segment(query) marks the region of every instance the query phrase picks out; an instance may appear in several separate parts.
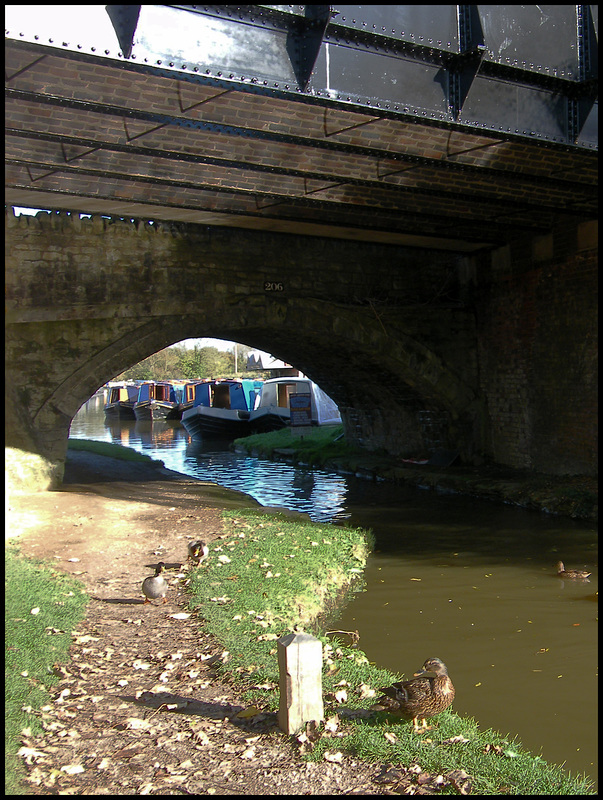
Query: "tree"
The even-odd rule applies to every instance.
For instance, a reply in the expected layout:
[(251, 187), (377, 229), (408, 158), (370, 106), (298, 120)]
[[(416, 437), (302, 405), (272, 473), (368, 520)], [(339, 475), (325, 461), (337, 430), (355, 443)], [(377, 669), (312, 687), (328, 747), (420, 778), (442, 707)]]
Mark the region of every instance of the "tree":
[[(161, 350), (129, 368), (115, 378), (115, 380), (157, 380), (226, 378), (235, 376), (235, 358), (234, 351), (222, 351), (214, 347), (200, 347), (196, 344), (192, 350), (178, 344)], [(237, 345), (237, 372), (243, 374), (246, 370), (247, 356), (252, 349), (244, 345)]]

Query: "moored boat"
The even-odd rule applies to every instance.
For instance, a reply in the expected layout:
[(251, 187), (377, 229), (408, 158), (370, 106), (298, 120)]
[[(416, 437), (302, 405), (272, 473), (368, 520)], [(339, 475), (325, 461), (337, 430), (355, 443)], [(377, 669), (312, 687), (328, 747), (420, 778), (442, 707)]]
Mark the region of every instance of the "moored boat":
[(171, 420), (181, 420), (183, 413), (187, 410), (193, 407), (195, 399), (195, 386), (199, 384), (199, 380), (193, 381), (176, 381), (172, 382), (175, 389), (176, 395), (178, 402), (173, 411), (169, 413), (166, 419)]
[(165, 420), (170, 414), (174, 414), (178, 405), (178, 398), (173, 385), (166, 381), (145, 381), (139, 388), (138, 399), (134, 406), (134, 412), (135, 416), (138, 421), (144, 421)]
[(134, 406), (137, 401), (139, 392), (139, 388), (137, 384), (118, 383), (120, 384), (109, 385), (107, 400), (104, 406), (104, 411), (106, 419), (135, 419)]
[[(250, 414), (249, 426), (251, 433), (257, 433), (277, 430), (291, 424), (291, 415), (292, 399), (297, 395), (305, 395), (309, 397), (310, 405), (310, 413), (307, 418), (311, 425), (318, 425), (337, 424), (342, 421), (336, 404), (319, 386), (309, 379), (304, 377), (281, 377), (270, 379), (264, 382), (260, 399), (258, 405)], [(293, 399), (293, 406), (297, 405)]]
[(198, 384), (194, 387), (195, 397), (193, 407), (185, 410), (182, 416), (182, 424), (192, 438), (218, 437), (235, 438), (247, 435), (250, 414), (263, 385), (261, 381), (244, 379), (236, 380), (211, 381)]

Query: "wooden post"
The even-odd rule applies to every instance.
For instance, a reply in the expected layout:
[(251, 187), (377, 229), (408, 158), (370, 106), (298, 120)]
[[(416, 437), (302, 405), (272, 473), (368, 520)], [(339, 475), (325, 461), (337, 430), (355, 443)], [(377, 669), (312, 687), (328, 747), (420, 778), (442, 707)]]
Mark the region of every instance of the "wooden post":
[(278, 719), (280, 728), (289, 735), (295, 733), (308, 721), (314, 720), (318, 722), (324, 720), (324, 711), (322, 695), (322, 643), (311, 635), (303, 633), (291, 633), (280, 638), (277, 643), (279, 671), (279, 681), (280, 697)]

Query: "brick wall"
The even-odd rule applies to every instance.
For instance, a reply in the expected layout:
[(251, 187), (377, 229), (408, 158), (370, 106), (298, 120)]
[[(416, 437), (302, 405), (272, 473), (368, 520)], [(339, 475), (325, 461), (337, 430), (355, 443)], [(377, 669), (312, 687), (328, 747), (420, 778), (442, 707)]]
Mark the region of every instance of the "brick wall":
[(499, 463), (558, 474), (595, 474), (597, 469), (597, 267), (596, 228), (592, 223), (560, 228), (553, 234), (533, 240), (518, 240), (515, 245), (493, 254), (486, 278), (483, 274), (477, 307), (481, 389), (488, 406), (491, 457)]

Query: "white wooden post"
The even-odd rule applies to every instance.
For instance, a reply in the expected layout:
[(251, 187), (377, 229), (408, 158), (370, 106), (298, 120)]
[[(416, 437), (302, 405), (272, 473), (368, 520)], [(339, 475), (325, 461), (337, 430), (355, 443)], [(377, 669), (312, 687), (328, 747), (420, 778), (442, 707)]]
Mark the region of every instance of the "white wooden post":
[(299, 730), (308, 721), (314, 720), (318, 722), (324, 720), (324, 710), (322, 694), (322, 643), (311, 635), (303, 633), (291, 633), (280, 638), (277, 643), (280, 697), (278, 719), (280, 728), (289, 735)]

